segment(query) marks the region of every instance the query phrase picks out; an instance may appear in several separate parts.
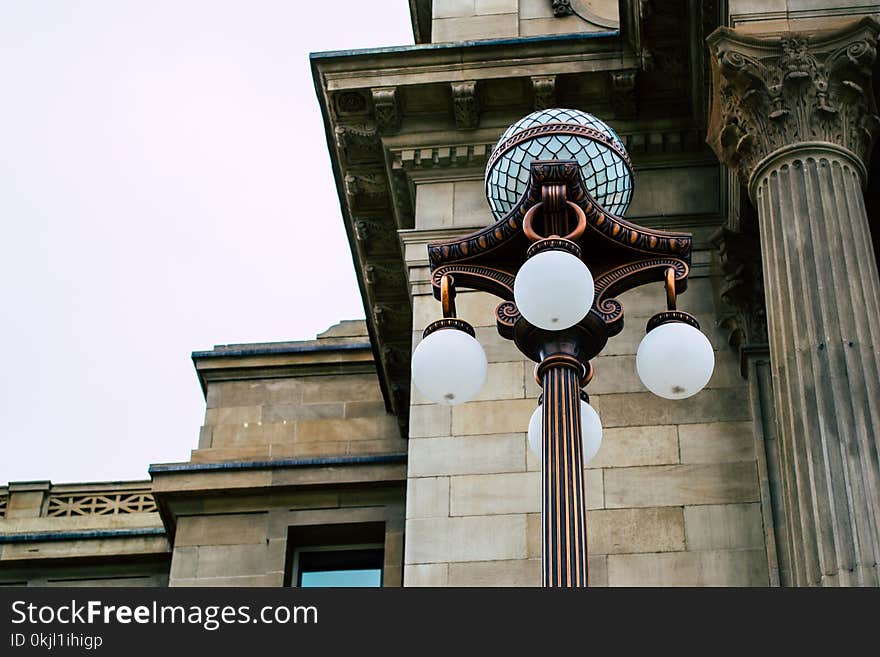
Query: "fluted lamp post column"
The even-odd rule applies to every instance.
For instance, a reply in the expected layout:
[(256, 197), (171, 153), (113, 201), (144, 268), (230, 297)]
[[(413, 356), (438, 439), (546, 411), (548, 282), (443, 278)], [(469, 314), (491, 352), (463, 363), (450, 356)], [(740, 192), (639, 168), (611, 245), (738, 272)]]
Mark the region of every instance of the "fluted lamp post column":
[(505, 131), (489, 159), (486, 176), (487, 199), (497, 222), (465, 237), (428, 245), (434, 294), (442, 303), (443, 318), (429, 324), (413, 354), (413, 384), (432, 401), (445, 404), (463, 403), (477, 395), (486, 375), (486, 358), (469, 324), (455, 316), (455, 292), (460, 286), (490, 293), (503, 299), (496, 311), (497, 331), (536, 364), (536, 379), (544, 390), (528, 427), (529, 445), (542, 458), (542, 582), (545, 587), (580, 587), (588, 585), (586, 506), (583, 469), (601, 445), (601, 422), (584, 389), (593, 377), (592, 359), (600, 353), (608, 340), (623, 329), (623, 308), (616, 295), (649, 282), (665, 283), (667, 309), (651, 318), (636, 358), (640, 378), (652, 392), (672, 400), (694, 395), (707, 384), (714, 366), (713, 350), (693, 317), (676, 309), (676, 296), (686, 289), (692, 242), (690, 234), (645, 229), (622, 218), (632, 196), (632, 168), (622, 142), (610, 127), (592, 115), (576, 110), (548, 109), (524, 117)]
[(795, 585), (880, 585), (880, 444), (880, 286), (862, 190), (867, 182), (866, 165), (880, 121), (872, 92), (872, 74), (880, 25), (875, 18), (865, 18), (837, 31), (809, 35), (789, 34), (766, 39), (746, 36), (722, 27), (707, 38), (712, 57), (714, 87), (708, 142), (747, 188), (758, 213), (782, 473), (782, 497), (790, 535), (787, 547)]

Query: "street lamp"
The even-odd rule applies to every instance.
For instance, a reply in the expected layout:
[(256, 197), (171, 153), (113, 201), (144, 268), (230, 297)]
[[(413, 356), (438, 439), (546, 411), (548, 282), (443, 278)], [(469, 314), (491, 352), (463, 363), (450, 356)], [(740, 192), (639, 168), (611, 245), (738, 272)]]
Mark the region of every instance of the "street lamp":
[(476, 396), (486, 377), (486, 358), (471, 326), (455, 316), (455, 288), (464, 287), (492, 293), (503, 300), (496, 310), (496, 324), (500, 335), (513, 341), (524, 355), (537, 363), (536, 378), (543, 391), (528, 427), (529, 443), (542, 459), (542, 563), (544, 587), (588, 585), (583, 466), (600, 449), (602, 424), (584, 389), (593, 377), (592, 360), (623, 327), (623, 307), (615, 296), (646, 283), (661, 281), (666, 285), (667, 309), (651, 317), (636, 357), (639, 378), (651, 392), (669, 399), (683, 399), (699, 392), (710, 379), (715, 362), (712, 348), (693, 316), (676, 309), (676, 297), (686, 289), (692, 244), (691, 234), (648, 229), (622, 219), (632, 196), (632, 165), (622, 142), (610, 127), (590, 114), (570, 109), (547, 109), (530, 114), (506, 129), (490, 156), (486, 172), (486, 194), (496, 222), (467, 236), (428, 245), (433, 292), (442, 304), (443, 319), (430, 323), (413, 355), (413, 382), (432, 402), (460, 404)]

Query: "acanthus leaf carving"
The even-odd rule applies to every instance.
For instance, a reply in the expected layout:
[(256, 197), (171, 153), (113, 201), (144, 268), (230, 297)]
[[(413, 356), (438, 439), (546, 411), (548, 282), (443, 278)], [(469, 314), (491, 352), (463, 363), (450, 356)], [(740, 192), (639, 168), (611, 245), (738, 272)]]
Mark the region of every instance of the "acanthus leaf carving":
[(399, 97), (397, 87), (380, 87), (371, 89), (375, 117), (377, 128), (380, 133), (391, 133), (396, 132), (400, 127), (402, 115), (399, 103)]
[(478, 127), (479, 123), (479, 100), (477, 94), (477, 81), (472, 81), (452, 82), (451, 85), (453, 104), (453, 113), (457, 129), (474, 129)]
[(774, 151), (792, 144), (815, 141), (831, 142), (850, 151), (867, 163), (880, 122), (871, 86), (871, 76), (880, 24), (875, 18), (866, 17), (836, 32), (810, 35), (792, 33), (770, 38), (744, 36), (729, 28), (719, 28), (707, 38), (712, 56), (713, 90), (708, 142), (721, 161), (733, 169), (745, 185), (761, 160)]
[(532, 76), (531, 79), (534, 95), (534, 110), (543, 110), (556, 106), (556, 75), (550, 75), (548, 76)]
[(334, 131), (337, 148), (349, 164), (355, 164), (380, 160), (382, 155), (382, 146), (376, 130), (363, 126), (337, 126)]
[(723, 278), (720, 291), (720, 298), (724, 302), (718, 312), (720, 325), (729, 331), (728, 342), (735, 349), (768, 343), (768, 330), (760, 246), (757, 230), (733, 230), (727, 226), (723, 226), (711, 236), (710, 241), (718, 251)]
[(352, 198), (361, 198), (368, 201), (374, 201), (384, 199), (387, 193), (384, 173), (376, 172), (361, 172), (347, 174), (344, 179), (344, 183), (347, 194)]

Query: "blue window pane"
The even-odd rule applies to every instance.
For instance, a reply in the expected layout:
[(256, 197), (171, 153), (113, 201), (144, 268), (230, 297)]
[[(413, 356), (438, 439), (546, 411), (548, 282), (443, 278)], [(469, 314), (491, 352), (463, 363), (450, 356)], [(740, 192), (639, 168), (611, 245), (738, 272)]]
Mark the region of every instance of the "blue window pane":
[(301, 587), (381, 587), (381, 569), (354, 569), (352, 570), (314, 571), (301, 573)]

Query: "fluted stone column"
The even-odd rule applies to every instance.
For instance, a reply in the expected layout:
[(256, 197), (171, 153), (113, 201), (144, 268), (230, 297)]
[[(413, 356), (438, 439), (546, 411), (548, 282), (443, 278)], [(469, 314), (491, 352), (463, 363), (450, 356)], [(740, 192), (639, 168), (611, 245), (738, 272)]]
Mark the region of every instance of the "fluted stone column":
[(870, 82), (880, 24), (868, 17), (834, 33), (753, 38), (722, 27), (708, 38), (713, 61), (713, 99), (708, 140), (722, 161), (740, 177), (758, 211), (773, 382), (780, 448), (783, 503), (793, 584), (839, 586), (880, 585), (880, 284), (862, 191), (867, 179), (866, 165), (879, 123)]

